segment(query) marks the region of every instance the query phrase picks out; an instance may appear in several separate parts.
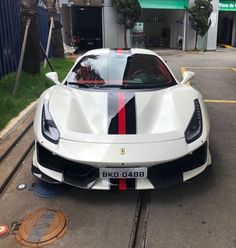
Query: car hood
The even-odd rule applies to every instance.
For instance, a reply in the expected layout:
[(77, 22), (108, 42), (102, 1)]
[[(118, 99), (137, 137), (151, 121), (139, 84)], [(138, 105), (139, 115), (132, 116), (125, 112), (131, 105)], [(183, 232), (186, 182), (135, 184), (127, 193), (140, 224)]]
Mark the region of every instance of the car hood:
[(49, 110), (60, 133), (60, 138), (70, 140), (91, 142), (114, 143), (153, 142), (180, 139), (184, 137), (184, 133), (189, 123), (194, 111), (194, 101), (198, 96), (197, 92), (190, 87), (186, 87), (179, 85), (165, 89), (159, 90), (136, 91), (130, 90), (89, 90), (70, 88), (66, 86), (60, 85), (55, 87), (49, 102)]

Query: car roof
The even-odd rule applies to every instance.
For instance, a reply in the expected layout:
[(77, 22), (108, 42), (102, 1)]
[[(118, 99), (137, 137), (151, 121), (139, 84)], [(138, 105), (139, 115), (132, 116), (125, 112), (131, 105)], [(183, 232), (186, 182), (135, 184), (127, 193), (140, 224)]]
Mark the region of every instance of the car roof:
[[(147, 49), (137, 48), (132, 48), (128, 49), (124, 48), (99, 48), (101, 49), (96, 49), (88, 51), (85, 54), (84, 53), (82, 57), (92, 55), (94, 55), (109, 54), (111, 51), (119, 53), (123, 51), (124, 52), (132, 54), (143, 54), (152, 55), (156, 56), (160, 58), (157, 54), (152, 51)], [(82, 58), (80, 57), (79, 57), (76, 62)]]
[(111, 51), (118, 52), (118, 53), (122, 51), (126, 52), (130, 52), (132, 54), (136, 54), (136, 53), (156, 55), (153, 51), (147, 49), (137, 48), (132, 48), (128, 49), (124, 48), (100, 48), (102, 49), (97, 49), (91, 50), (85, 53), (87, 54), (85, 55), (90, 54), (88, 55), (93, 54), (107, 54), (111, 52)]

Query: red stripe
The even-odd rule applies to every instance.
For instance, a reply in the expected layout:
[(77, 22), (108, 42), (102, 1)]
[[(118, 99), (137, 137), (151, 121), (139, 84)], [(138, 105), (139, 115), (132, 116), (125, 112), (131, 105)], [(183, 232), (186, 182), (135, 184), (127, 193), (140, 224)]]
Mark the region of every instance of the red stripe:
[(123, 49), (122, 48), (118, 48), (117, 51), (117, 53), (123, 53)]
[(126, 179), (120, 178), (119, 181), (119, 189), (120, 191), (124, 191), (128, 189), (127, 188)]
[(125, 94), (123, 92), (119, 92), (121, 93), (118, 93), (118, 134), (126, 134), (126, 120), (125, 103)]

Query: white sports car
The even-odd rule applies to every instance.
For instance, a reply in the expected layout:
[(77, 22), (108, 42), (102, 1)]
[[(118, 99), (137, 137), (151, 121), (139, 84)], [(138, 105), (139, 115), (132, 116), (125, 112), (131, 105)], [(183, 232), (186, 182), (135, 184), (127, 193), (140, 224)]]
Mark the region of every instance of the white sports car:
[(135, 189), (140, 190), (166, 187), (175, 183), (189, 180), (204, 171), (211, 163), (211, 158), (209, 150), (209, 121), (207, 111), (200, 93), (186, 83), (194, 76), (194, 72), (185, 72), (182, 82), (178, 81), (163, 60), (153, 52), (145, 49), (99, 49), (88, 52), (78, 59), (62, 83), (58, 81), (57, 73), (52, 72), (45, 75), (57, 85), (46, 90), (40, 97), (35, 117), (34, 128), (36, 143), (33, 159), (32, 172), (36, 177), (51, 183), (64, 183), (87, 189), (107, 190), (114, 189), (124, 190), (129, 189)]

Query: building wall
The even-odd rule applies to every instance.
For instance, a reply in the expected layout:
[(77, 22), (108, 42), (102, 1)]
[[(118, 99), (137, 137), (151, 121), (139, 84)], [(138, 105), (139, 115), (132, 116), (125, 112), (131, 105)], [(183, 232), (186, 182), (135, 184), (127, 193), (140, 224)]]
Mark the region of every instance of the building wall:
[[(179, 49), (178, 38), (183, 37), (184, 10), (178, 10), (156, 9), (143, 9), (139, 21), (144, 23), (145, 43), (146, 46), (162, 47), (162, 46), (166, 47), (166, 45), (171, 48)], [(170, 30), (170, 42), (168, 43), (162, 44), (163, 32), (165, 30)]]
[[(170, 15), (168, 15), (167, 22), (160, 23), (157, 25), (154, 23), (147, 24), (146, 28), (151, 32), (156, 32), (156, 29), (161, 28), (163, 29), (166, 26), (170, 27), (171, 30), (170, 45), (171, 48), (177, 48), (178, 40), (178, 36), (184, 36), (183, 45), (183, 50), (190, 50), (194, 49), (195, 41), (195, 31), (191, 27), (189, 19), (189, 14), (183, 10), (179, 11), (165, 10), (168, 11), (172, 11)], [(123, 39), (124, 30), (123, 26), (117, 24), (118, 17), (116, 12), (112, 6), (111, 0), (104, 0), (103, 9), (103, 47), (124, 47), (124, 37)], [(219, 0), (211, 0), (214, 8), (211, 16), (212, 24), (207, 34), (203, 38), (199, 37), (198, 48), (206, 50), (215, 50), (217, 41), (218, 15), (218, 10)], [(62, 15), (62, 19), (64, 24), (64, 37), (65, 41), (69, 41), (68, 35), (69, 31), (68, 24), (69, 17), (67, 12), (62, 9), (61, 11)], [(62, 2), (64, 4), (69, 2), (69, 0), (59, 0), (61, 6)], [(130, 47), (130, 32), (128, 32), (127, 37), (128, 42)], [(192, 6), (194, 4), (194, 0), (189, 0), (189, 6)], [(184, 19), (182, 23), (177, 23), (180, 19)], [(233, 34), (235, 40), (236, 34)], [(236, 19), (235, 24), (236, 26)]]
[(219, 6), (219, 0), (214, 0), (211, 2), (213, 6), (213, 11), (211, 15), (211, 19), (212, 23), (210, 29), (209, 27), (208, 33), (207, 33), (205, 38), (206, 40), (206, 45), (205, 50), (216, 50), (217, 44), (217, 40), (218, 24)]
[(113, 47), (117, 47), (118, 45), (118, 39), (117, 41), (118, 32), (116, 22), (116, 14), (114, 10), (111, 6), (105, 6), (103, 9), (103, 44), (105, 48)]
[[(190, 16), (191, 15), (187, 12), (186, 11), (185, 28), (185, 43), (184, 50), (190, 50), (194, 49), (195, 43), (195, 31), (191, 28), (191, 24), (189, 20)], [(192, 7), (194, 4), (194, 0), (189, 0), (189, 7)]]
[[(103, 15), (103, 31), (104, 29), (103, 36), (103, 44), (105, 48), (125, 47), (124, 46), (124, 26), (117, 23), (118, 17), (116, 12), (112, 5), (111, 1), (109, 0), (105, 0), (104, 2)], [(127, 35), (128, 46), (130, 47), (130, 33), (128, 30)]]
[(63, 24), (62, 32), (63, 36), (63, 42), (68, 45), (70, 44), (72, 39), (71, 22), (71, 8), (64, 4), (60, 6), (62, 7), (58, 9), (61, 17), (61, 21)]
[(177, 11), (172, 11), (173, 14), (170, 15), (168, 19), (169, 19), (170, 27), (171, 27), (170, 31), (170, 48), (174, 48), (178, 49), (179, 47), (179, 40), (184, 34), (184, 10), (175, 10)]
[(231, 45), (235, 47), (236, 45), (236, 12), (234, 12), (233, 15), (233, 25), (232, 34), (232, 38)]
[[(113, 8), (111, 0), (104, 0), (104, 3), (102, 7), (102, 15), (103, 21), (102, 19), (103, 31), (103, 47), (106, 48), (113, 47), (111, 48), (120, 47), (124, 47), (124, 30), (123, 26), (118, 24), (117, 21), (118, 19), (117, 14), (114, 8)], [(70, 14), (70, 10), (71, 2), (67, 0), (59, 0), (59, 10), (60, 12), (63, 25), (63, 38), (64, 42), (68, 45), (71, 39), (71, 29)], [(130, 46), (130, 33), (128, 30), (127, 35), (128, 46)]]
[[(218, 10), (219, 0), (212, 0), (213, 10), (211, 17), (212, 23), (210, 28), (209, 29), (207, 34), (203, 37), (199, 37), (198, 47), (199, 49), (208, 50), (216, 50), (217, 43), (217, 39), (218, 19)], [(188, 14), (190, 13), (186, 13), (186, 39), (185, 50), (190, 50), (194, 49), (195, 43), (195, 36), (196, 32), (191, 28), (191, 24), (189, 20), (190, 15)], [(194, 0), (189, 0), (189, 7), (193, 6), (194, 4)]]

